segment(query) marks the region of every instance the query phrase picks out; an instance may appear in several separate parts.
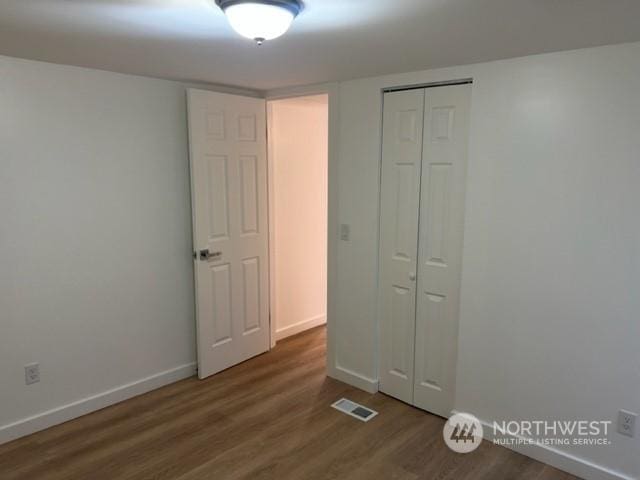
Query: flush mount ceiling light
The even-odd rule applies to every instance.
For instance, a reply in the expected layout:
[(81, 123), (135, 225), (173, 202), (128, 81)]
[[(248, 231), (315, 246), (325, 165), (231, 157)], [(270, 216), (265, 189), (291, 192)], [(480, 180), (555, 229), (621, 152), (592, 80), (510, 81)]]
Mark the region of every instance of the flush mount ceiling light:
[(276, 38), (284, 34), (289, 28), (294, 19), (302, 9), (302, 3), (298, 0), (216, 0), (216, 4), (224, 11), (230, 24), (235, 31), (246, 38), (253, 39), (260, 45), (265, 41)]

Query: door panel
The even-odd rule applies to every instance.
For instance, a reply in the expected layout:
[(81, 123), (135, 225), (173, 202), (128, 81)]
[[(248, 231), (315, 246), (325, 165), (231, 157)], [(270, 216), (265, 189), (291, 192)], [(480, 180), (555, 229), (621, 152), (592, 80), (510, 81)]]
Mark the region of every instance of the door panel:
[(240, 157), (240, 168), (242, 215), (242, 235), (256, 235), (259, 233), (258, 228), (258, 208), (257, 161), (256, 156), (249, 156), (245, 155)]
[(217, 155), (207, 155), (209, 180), (208, 187), (208, 191), (211, 195), (209, 213), (210, 241), (228, 238), (229, 234), (229, 214), (228, 207), (229, 203), (228, 192), (228, 157)]
[(231, 282), (230, 267), (229, 263), (221, 265), (209, 265), (211, 280), (211, 294), (213, 302), (212, 314), (213, 328), (213, 340), (212, 345), (217, 345), (231, 340), (232, 332)]
[(268, 265), (265, 100), (191, 89), (188, 93), (191, 176), (195, 251), (207, 250), (213, 254), (207, 258), (195, 258), (199, 377), (203, 378), (269, 350), (268, 288)]
[(394, 285), (392, 286), (391, 311), (394, 319), (401, 319), (394, 326), (392, 333), (391, 346), (391, 357), (389, 365), (390, 368), (389, 373), (398, 377), (404, 380), (409, 380), (413, 359), (409, 354), (412, 342), (411, 333), (410, 322), (402, 320), (412, 317), (414, 310), (414, 302), (415, 298), (414, 293), (411, 289), (403, 288)]
[(247, 334), (251, 333), (260, 327), (260, 297), (265, 293), (261, 292), (260, 279), (259, 257), (245, 259), (242, 264), (243, 271), (244, 311), (244, 325), (243, 334)]
[(379, 307), (381, 336), (380, 375), (380, 390), (410, 404), (413, 399), (413, 379), (415, 324), (415, 307), (418, 225), (423, 121), (424, 109), (424, 90), (388, 93), (384, 97), (383, 140), (382, 168)]
[(422, 182), (419, 241), (416, 328), (414, 405), (447, 418), (453, 407), (457, 355), (458, 317), (464, 217), (464, 194), (466, 175), (469, 113), (471, 89), (469, 84), (427, 89), (425, 97), (425, 123), (423, 143)]

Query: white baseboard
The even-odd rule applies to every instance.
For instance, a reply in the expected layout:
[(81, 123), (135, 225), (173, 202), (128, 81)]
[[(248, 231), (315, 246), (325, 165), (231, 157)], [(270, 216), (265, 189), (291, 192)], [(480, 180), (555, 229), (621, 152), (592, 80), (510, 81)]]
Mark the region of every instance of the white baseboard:
[(327, 374), (331, 377), (365, 391), (369, 393), (377, 393), (379, 389), (378, 387), (379, 383), (378, 380), (371, 379), (362, 375), (337, 365), (335, 368), (330, 368)]
[[(559, 469), (586, 480), (634, 480), (633, 478), (624, 474), (591, 462), (583, 458), (575, 456), (547, 445), (525, 443), (527, 444), (501, 445), (506, 448)], [(494, 435), (492, 424), (484, 420), (479, 419), (483, 426), (484, 436), (486, 440), (492, 441), (497, 438), (507, 438), (525, 440), (524, 437), (505, 434)], [(454, 410), (452, 414), (459, 413)]]
[(276, 341), (278, 341), (293, 335), (295, 335), (309, 329), (322, 325), (326, 324), (326, 314), (324, 314), (301, 321), (289, 326), (282, 328), (276, 330), (275, 335)]
[(0, 427), (0, 444), (25, 436), (84, 415), (183, 379), (193, 376), (196, 371), (196, 363), (189, 363), (112, 389), (14, 422)]

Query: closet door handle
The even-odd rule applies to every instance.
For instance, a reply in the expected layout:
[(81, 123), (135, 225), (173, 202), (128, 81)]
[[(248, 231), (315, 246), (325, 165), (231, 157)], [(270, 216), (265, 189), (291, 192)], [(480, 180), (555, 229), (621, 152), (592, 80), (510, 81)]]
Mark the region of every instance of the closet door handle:
[(412, 281), (412, 282), (416, 280), (416, 276), (415, 272), (410, 272), (409, 275), (409, 280)]

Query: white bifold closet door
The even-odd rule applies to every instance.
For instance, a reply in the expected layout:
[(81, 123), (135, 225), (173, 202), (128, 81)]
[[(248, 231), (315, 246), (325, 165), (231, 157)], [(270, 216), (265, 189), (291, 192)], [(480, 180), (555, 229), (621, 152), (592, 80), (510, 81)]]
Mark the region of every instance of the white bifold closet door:
[(413, 403), (415, 320), (416, 312), (416, 290), (418, 239), (418, 227), (421, 175), (424, 90), (413, 90), (384, 94), (382, 183), (381, 188), (381, 256), (379, 264), (380, 288), (379, 292), (381, 345), (380, 390), (408, 403)]
[(384, 97), (380, 263), (380, 282), (379, 307), (381, 327), (380, 362), (380, 390), (401, 400), (442, 416), (449, 417), (453, 405), (457, 351), (458, 315), (464, 215), (464, 190), (465, 184), (471, 85), (453, 85), (439, 87), (386, 93)]

